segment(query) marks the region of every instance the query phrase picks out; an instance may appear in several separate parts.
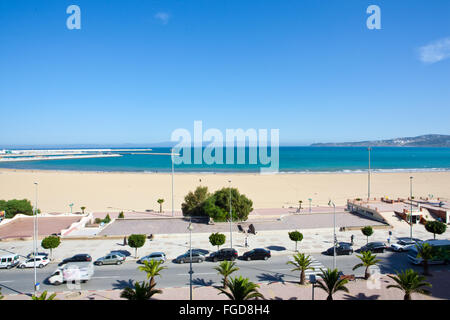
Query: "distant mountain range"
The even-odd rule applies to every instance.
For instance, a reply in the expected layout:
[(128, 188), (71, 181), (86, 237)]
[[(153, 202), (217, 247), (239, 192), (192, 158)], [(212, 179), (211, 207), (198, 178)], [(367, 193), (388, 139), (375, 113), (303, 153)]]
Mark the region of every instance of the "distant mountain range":
[(376, 147), (450, 147), (450, 135), (429, 134), (413, 137), (408, 137), (385, 140), (364, 141), (356, 142), (328, 143), (317, 143), (311, 144), (311, 146), (322, 147), (328, 146), (343, 147), (369, 147), (367, 146)]

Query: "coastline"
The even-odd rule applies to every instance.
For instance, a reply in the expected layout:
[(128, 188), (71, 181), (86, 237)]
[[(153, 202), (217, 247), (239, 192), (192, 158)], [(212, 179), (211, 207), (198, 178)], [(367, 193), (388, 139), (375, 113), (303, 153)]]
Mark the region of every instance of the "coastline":
[[(172, 192), (171, 173), (163, 172), (153, 173), (131, 172), (111, 172), (4, 169), (0, 167), (0, 199), (29, 199), (34, 204), (36, 197), (36, 190), (34, 182), (38, 182), (38, 207), (45, 212), (70, 212), (69, 204), (74, 203), (73, 212), (80, 211), (80, 206), (86, 206), (88, 212), (103, 212), (159, 210), (158, 198), (164, 198), (163, 210), (171, 212)], [(243, 173), (238, 172), (228, 173), (214, 173), (180, 172), (175, 171), (174, 180), (174, 210), (179, 211), (187, 193), (200, 185), (207, 186), (210, 192), (229, 186), (228, 180), (231, 180), (231, 186), (236, 188), (252, 200), (254, 209), (298, 207), (298, 200), (303, 200), (303, 207), (309, 206), (308, 199), (312, 198), (312, 206), (326, 205), (331, 198), (337, 205), (345, 205), (348, 198), (367, 198), (368, 180), (367, 171), (355, 173), (344, 172), (334, 173), (300, 173), (278, 174)], [(435, 197), (450, 198), (450, 171), (429, 171), (425, 172), (371, 172), (371, 197), (408, 198), (410, 190), (410, 176), (414, 177), (412, 194), (416, 197), (427, 197), (430, 193)]]
[[(271, 173), (262, 173), (258, 171), (177, 171), (176, 166), (174, 171), (176, 175), (268, 175), (266, 176), (275, 175), (300, 175), (333, 174), (369, 174), (367, 169), (346, 170), (328, 171), (282, 171)], [(71, 173), (82, 174), (86, 173), (105, 174), (156, 174), (171, 175), (171, 171), (123, 171), (113, 170), (109, 171), (105, 170), (100, 171), (98, 170), (77, 170), (35, 169), (5, 168), (0, 167), (0, 174), (3, 172), (36, 172), (59, 173)], [(418, 173), (437, 172), (435, 173), (444, 172), (450, 172), (450, 168), (398, 168), (396, 169), (371, 169), (371, 173), (383, 174), (386, 173)]]

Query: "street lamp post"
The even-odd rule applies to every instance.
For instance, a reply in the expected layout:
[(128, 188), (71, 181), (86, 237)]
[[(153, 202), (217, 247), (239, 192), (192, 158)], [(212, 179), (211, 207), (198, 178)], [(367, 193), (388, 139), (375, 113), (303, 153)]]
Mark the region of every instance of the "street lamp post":
[(334, 210), (333, 219), (333, 229), (334, 237), (333, 244), (334, 242), (333, 249), (333, 269), (336, 269), (336, 239), (336, 208), (334, 202), (333, 202), (330, 200), (328, 204), (329, 206), (333, 206)]
[(173, 151), (173, 147), (171, 150), (171, 154), (172, 170), (172, 217), (174, 217), (174, 163), (173, 158), (174, 154)]
[(309, 200), (309, 212), (311, 215), (311, 205), (312, 199), (311, 198), (307, 199)]
[(370, 164), (370, 155), (371, 147), (368, 147), (368, 201), (370, 201), (370, 169), (371, 171)]
[(34, 252), (33, 256), (34, 262), (34, 293), (36, 296), (37, 286), (37, 273), (36, 266), (37, 246), (38, 229), (37, 220), (37, 205), (38, 199), (37, 201), (38, 189), (38, 184), (39, 183), (35, 182), (35, 187), (36, 185), (35, 192), (36, 196), (35, 197), (34, 219), (34, 225), (33, 242)]
[(72, 214), (72, 209), (74, 204), (72, 202), (71, 204), (69, 204), (70, 210), (71, 216)]
[(412, 182), (413, 178), (414, 177), (410, 176), (410, 201), (411, 205), (410, 216), (410, 241), (412, 241), (412, 216), (413, 212), (412, 193)]
[(192, 264), (192, 229), (193, 231), (192, 220), (190, 216), (190, 222), (188, 227), (189, 233), (189, 240), (190, 246), (189, 244), (190, 260), (190, 272), (189, 270), (190, 278), (190, 300), (192, 300), (192, 274), (193, 276)]
[(231, 180), (229, 180), (229, 188), (230, 194), (229, 207), (230, 207), (229, 211), (230, 227), (230, 242), (231, 248), (233, 248), (232, 243), (232, 216), (231, 199), (231, 195), (232, 197), (231, 190)]

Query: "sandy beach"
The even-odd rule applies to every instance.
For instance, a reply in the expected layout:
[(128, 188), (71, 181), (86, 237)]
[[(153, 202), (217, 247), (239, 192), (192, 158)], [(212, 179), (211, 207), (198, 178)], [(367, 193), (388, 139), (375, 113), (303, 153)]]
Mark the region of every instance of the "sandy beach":
[[(70, 212), (69, 204), (74, 203), (74, 212), (79, 211), (81, 206), (86, 206), (88, 211), (143, 211), (148, 209), (159, 210), (158, 198), (166, 199), (162, 209), (167, 211), (171, 210), (171, 175), (166, 173), (115, 173), (21, 170), (0, 169), (0, 199), (26, 198), (35, 201), (35, 182), (39, 182), (38, 195), (38, 207), (45, 212)], [(228, 180), (243, 193), (253, 200), (254, 208), (277, 208), (297, 206), (299, 200), (303, 200), (303, 207), (308, 206), (308, 198), (312, 198), (312, 206), (326, 205), (330, 198), (338, 205), (344, 205), (348, 198), (367, 198), (367, 173), (283, 174), (271, 175), (249, 174), (216, 174), (176, 173), (174, 179), (174, 198), (175, 210), (180, 210), (185, 195), (199, 185), (208, 186), (211, 192), (228, 185)], [(371, 197), (387, 196), (393, 198), (409, 196), (409, 177), (413, 175), (413, 196), (418, 197), (432, 194), (436, 197), (450, 198), (450, 172), (403, 172), (399, 173), (371, 173)]]

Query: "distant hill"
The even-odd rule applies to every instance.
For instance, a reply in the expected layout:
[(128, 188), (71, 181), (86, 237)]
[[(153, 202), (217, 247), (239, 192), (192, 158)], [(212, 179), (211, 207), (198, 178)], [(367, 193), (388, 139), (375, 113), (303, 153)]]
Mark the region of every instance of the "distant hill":
[(450, 135), (428, 134), (430, 135), (423, 135), (415, 137), (408, 137), (385, 140), (364, 141), (356, 142), (330, 143), (317, 143), (311, 144), (311, 146), (322, 147), (330, 146), (343, 147), (365, 147), (369, 146), (374, 147), (450, 147)]

